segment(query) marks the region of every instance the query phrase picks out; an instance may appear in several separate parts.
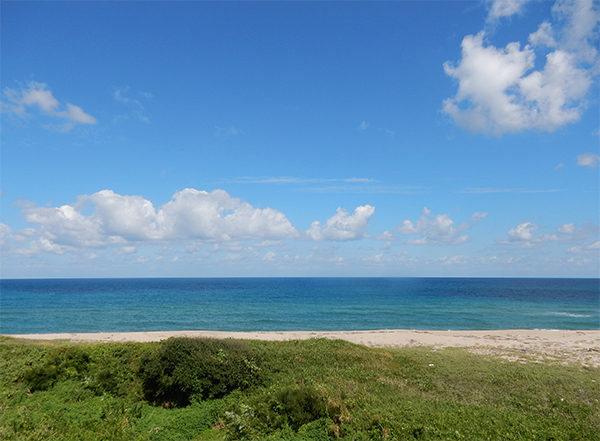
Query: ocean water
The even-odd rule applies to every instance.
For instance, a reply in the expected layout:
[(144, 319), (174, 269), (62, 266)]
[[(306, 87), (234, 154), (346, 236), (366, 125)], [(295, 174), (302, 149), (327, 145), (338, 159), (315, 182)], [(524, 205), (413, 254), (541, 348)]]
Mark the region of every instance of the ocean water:
[(600, 329), (600, 279), (406, 278), (171, 278), (165, 279), (58, 279), (0, 280), (0, 334), (40, 333), (117, 332), (183, 330), (250, 331), (413, 329), (426, 330), (549, 329)]

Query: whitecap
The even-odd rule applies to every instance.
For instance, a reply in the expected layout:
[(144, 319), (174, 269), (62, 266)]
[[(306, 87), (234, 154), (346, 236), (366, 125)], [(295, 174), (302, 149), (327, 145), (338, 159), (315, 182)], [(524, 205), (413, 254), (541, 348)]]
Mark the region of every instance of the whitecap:
[(552, 312), (547, 314), (548, 315), (554, 315), (570, 317), (579, 318), (588, 318), (593, 316), (591, 315), (582, 314), (578, 314), (563, 312)]

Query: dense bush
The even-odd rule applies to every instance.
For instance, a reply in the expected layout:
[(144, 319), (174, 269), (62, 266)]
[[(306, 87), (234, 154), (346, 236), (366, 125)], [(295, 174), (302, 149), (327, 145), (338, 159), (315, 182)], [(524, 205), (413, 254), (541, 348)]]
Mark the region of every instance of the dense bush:
[(136, 387), (135, 366), (140, 357), (139, 346), (128, 344), (115, 344), (106, 343), (102, 344), (51, 347), (46, 348), (41, 359), (33, 363), (21, 374), (20, 378), (31, 392), (51, 390), (57, 383), (66, 380), (74, 380), (80, 383), (82, 387), (91, 390), (96, 395), (109, 394), (115, 396), (122, 396), (131, 394)]
[[(280, 436), (287, 431), (293, 434), (310, 430), (317, 430), (319, 439), (329, 439), (329, 426), (334, 422), (329, 418), (326, 400), (314, 387), (304, 387), (293, 387), (280, 390), (270, 394), (265, 394), (255, 397), (247, 404), (237, 404), (229, 411), (225, 413), (227, 424), (229, 440), (252, 439), (266, 433), (273, 434), (278, 432)], [(313, 439), (304, 434), (300, 437), (304, 439)]]
[(65, 349), (60, 349), (50, 355), (42, 365), (35, 366), (24, 373), (23, 379), (29, 388), (31, 392), (47, 390), (53, 386), (59, 379), (78, 379), (85, 375), (88, 370), (89, 360), (89, 355), (84, 351), (77, 347), (70, 347)]
[(147, 400), (158, 405), (182, 407), (189, 405), (193, 399), (221, 398), (234, 390), (247, 388), (259, 383), (259, 368), (252, 351), (246, 344), (239, 341), (181, 337), (183, 338), (171, 338), (163, 342), (157, 351), (142, 358), (139, 374), (142, 381), (144, 393)]
[(288, 424), (293, 430), (297, 430), (302, 426), (313, 421), (327, 416), (325, 400), (318, 393), (315, 389), (307, 387), (293, 389), (287, 389), (277, 392), (271, 401), (268, 411), (265, 416), (274, 414), (278, 416), (281, 422)]

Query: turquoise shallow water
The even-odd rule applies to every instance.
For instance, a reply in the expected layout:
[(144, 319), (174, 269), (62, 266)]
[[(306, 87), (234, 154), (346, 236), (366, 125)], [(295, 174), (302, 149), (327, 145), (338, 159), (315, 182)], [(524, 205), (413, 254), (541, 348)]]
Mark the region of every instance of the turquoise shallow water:
[(213, 279), (194, 278), (190, 279), (86, 279), (0, 280), (0, 334), (84, 332), (125, 332), (171, 330), (260, 331), (309, 330), (322, 331), (341, 330), (401, 329), (463, 330), (490, 329), (600, 329), (600, 281), (596, 279), (496, 279), (474, 278), (227, 278)]

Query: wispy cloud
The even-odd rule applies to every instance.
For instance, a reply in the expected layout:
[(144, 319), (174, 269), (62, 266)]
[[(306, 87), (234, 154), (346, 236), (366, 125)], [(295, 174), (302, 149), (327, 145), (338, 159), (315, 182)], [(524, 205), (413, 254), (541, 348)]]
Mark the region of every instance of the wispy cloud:
[(369, 123), (366, 121), (362, 121), (359, 125), (357, 129), (360, 131), (364, 131), (368, 129), (376, 130), (376, 131), (385, 133), (391, 137), (392, 137), (396, 136), (394, 131), (384, 127), (374, 126), (373, 126)]
[(68, 132), (77, 124), (97, 124), (96, 118), (84, 112), (80, 107), (70, 103), (63, 105), (56, 99), (48, 88), (47, 84), (35, 82), (29, 82), (26, 88), (14, 89), (8, 88), (4, 90), (4, 96), (7, 101), (3, 101), (0, 106), (3, 113), (9, 113), (21, 117), (28, 117), (27, 109), (39, 109), (43, 115), (61, 119), (66, 122), (57, 126), (50, 124), (44, 124), (43, 127), (64, 132)]
[(232, 183), (266, 184), (293, 183), (313, 183), (336, 182), (353, 182), (362, 183), (369, 182), (367, 183), (375, 182), (373, 179), (352, 177), (353, 178), (301, 178), (285, 176), (281, 177), (244, 177), (234, 178), (226, 181)]
[(515, 188), (470, 188), (463, 190), (459, 191), (459, 193), (475, 194), (496, 193), (548, 193), (561, 192), (566, 190), (560, 189), (537, 189)]
[[(123, 88), (117, 88), (113, 93), (113, 98), (118, 102), (130, 108), (131, 115), (132, 115), (140, 121), (148, 124), (150, 121), (145, 112), (145, 107), (141, 101), (135, 98), (130, 98), (130, 87), (128, 86)], [(138, 92), (133, 94), (150, 101), (154, 96), (148, 92)], [(129, 118), (129, 114), (124, 115), (119, 115), (115, 117), (113, 121), (117, 122)]]
[(375, 185), (363, 186), (349, 185), (345, 186), (335, 185), (330, 186), (320, 186), (299, 188), (298, 191), (318, 193), (346, 193), (369, 194), (416, 194), (422, 192), (422, 187), (411, 187), (391, 186)]
[(241, 134), (239, 130), (232, 126), (227, 127), (223, 127), (217, 126), (216, 128), (215, 126), (214, 136), (217, 137), (226, 136), (237, 135)]
[(424, 187), (412, 186), (389, 186), (383, 185), (374, 179), (354, 177), (350, 178), (307, 178), (287, 177), (247, 177), (235, 178), (223, 181), (229, 183), (258, 184), (289, 184), (295, 186), (294, 191), (321, 193), (347, 193), (370, 194), (388, 193), (391, 194), (415, 194), (422, 191)]

